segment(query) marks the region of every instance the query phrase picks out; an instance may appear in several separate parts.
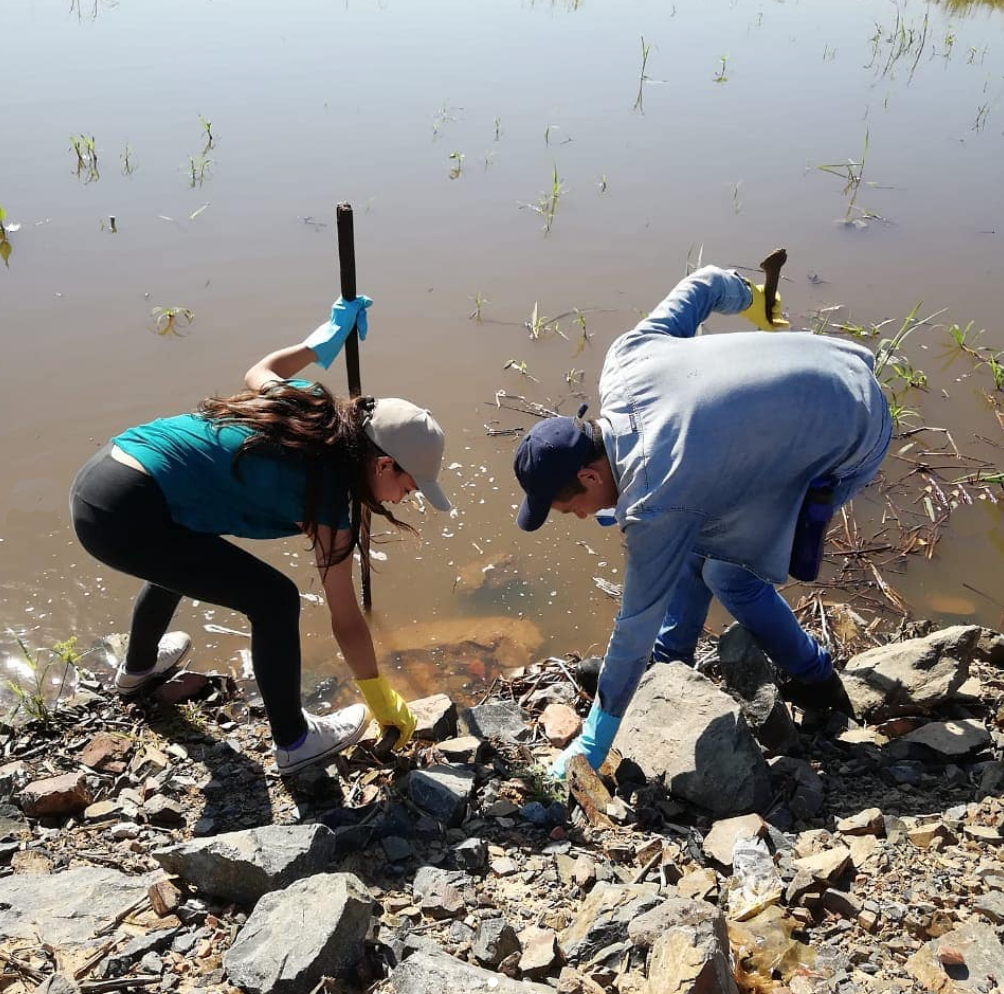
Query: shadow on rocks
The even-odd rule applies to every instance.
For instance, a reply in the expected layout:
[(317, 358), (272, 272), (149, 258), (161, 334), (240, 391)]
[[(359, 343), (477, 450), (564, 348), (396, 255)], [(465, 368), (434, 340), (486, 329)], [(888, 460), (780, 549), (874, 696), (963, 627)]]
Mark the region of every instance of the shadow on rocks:
[(203, 808), (193, 826), (193, 835), (208, 836), (230, 831), (252, 828), (273, 823), (273, 813), (264, 770), (258, 759), (248, 755), (235, 735), (220, 739), (209, 733), (210, 721), (204, 712), (152, 700), (140, 703), (146, 722), (154, 731), (184, 748), (191, 759), (203, 763), (212, 775), (208, 783), (201, 785), (200, 794), (204, 802)]

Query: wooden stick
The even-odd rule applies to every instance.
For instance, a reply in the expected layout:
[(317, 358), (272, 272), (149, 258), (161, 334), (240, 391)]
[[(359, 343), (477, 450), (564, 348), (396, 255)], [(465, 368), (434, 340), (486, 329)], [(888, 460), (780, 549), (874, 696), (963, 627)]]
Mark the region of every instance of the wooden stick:
[[(340, 202), (336, 209), (336, 226), (340, 272), (341, 295), (343, 300), (351, 301), (356, 299), (356, 272), (354, 246), (354, 227), (352, 206), (346, 202)], [(359, 545), (360, 555), (362, 598), (364, 610), (369, 611), (372, 606), (372, 598), (370, 574), (370, 511), (355, 501), (353, 511), (353, 518), (357, 515), (360, 522)], [(358, 332), (354, 327), (345, 343), (348, 386), (350, 396), (354, 398), (362, 396)]]

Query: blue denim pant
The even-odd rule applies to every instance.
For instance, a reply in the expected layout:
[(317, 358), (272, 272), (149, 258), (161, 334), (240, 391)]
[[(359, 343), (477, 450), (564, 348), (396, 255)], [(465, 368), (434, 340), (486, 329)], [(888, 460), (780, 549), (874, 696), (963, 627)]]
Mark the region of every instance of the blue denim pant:
[[(825, 680), (833, 670), (829, 652), (801, 628), (791, 609), (772, 585), (741, 566), (692, 554), (676, 586), (653, 652), (655, 661), (681, 660), (693, 665), (695, 651), (714, 595), (730, 614), (751, 633), (776, 666), (793, 677), (809, 681)], [(838, 507), (850, 500), (874, 478), (888, 448), (892, 426), (889, 420), (882, 441), (853, 474), (834, 482), (834, 505)]]

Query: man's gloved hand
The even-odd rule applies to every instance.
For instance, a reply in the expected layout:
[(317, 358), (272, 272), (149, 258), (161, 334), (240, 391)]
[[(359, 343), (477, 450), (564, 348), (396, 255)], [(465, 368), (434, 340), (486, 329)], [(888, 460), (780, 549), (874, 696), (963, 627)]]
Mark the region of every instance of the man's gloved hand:
[(325, 369), (329, 368), (355, 326), (360, 340), (364, 340), (368, 330), (366, 309), (372, 305), (372, 299), (364, 295), (360, 295), (351, 301), (346, 301), (339, 297), (332, 306), (330, 321), (320, 326), (302, 343), (314, 351), (317, 363)]
[(749, 284), (752, 296), (752, 303), (747, 309), (741, 312), (741, 316), (745, 318), (761, 330), (767, 331), (788, 329), (790, 323), (782, 318), (782, 302), (780, 294), (776, 294), (776, 298), (773, 312), (775, 316), (772, 324), (767, 322), (764, 285)]
[(592, 768), (597, 771), (606, 758), (622, 720), (602, 710), (597, 700), (593, 705), (580, 734), (556, 759), (549, 770), (549, 775), (556, 780), (564, 780), (567, 762), (575, 755), (584, 755)]
[(385, 677), (380, 676), (374, 678), (355, 681), (366, 702), (375, 720), (383, 727), (396, 727), (401, 735), (393, 748), (400, 749), (410, 740), (417, 726), (417, 720), (402, 697), (391, 688)]
[(834, 671), (825, 680), (812, 682), (792, 678), (781, 687), (781, 694), (783, 698), (803, 710), (809, 711), (818, 710), (835, 710), (844, 714), (851, 719), (855, 719), (854, 709), (843, 683), (838, 673)]

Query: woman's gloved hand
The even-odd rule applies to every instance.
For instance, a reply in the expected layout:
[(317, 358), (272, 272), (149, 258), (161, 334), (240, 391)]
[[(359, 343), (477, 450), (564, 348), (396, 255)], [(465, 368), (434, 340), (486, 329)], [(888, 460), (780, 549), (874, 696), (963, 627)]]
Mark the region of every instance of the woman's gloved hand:
[(410, 740), (417, 726), (417, 720), (402, 697), (390, 685), (383, 675), (374, 678), (355, 681), (367, 704), (375, 720), (383, 727), (396, 727), (401, 735), (394, 747), (398, 751)]
[(775, 316), (772, 324), (767, 321), (765, 290), (764, 285), (756, 285), (748, 282), (751, 291), (752, 299), (751, 305), (739, 314), (761, 330), (768, 331), (789, 329), (789, 322), (782, 318), (782, 302), (780, 294), (776, 294), (773, 312)]
[(575, 755), (584, 755), (592, 768), (597, 771), (606, 758), (611, 747), (622, 720), (602, 710), (598, 702), (594, 703), (580, 734), (556, 759), (549, 770), (549, 776), (560, 781), (565, 779), (567, 762)]
[(332, 306), (330, 321), (320, 326), (306, 338), (303, 344), (313, 350), (318, 364), (327, 369), (338, 354), (354, 327), (358, 330), (359, 340), (365, 340), (368, 329), (366, 309), (372, 305), (372, 299), (364, 295), (360, 295), (351, 301), (346, 301), (339, 297)]

